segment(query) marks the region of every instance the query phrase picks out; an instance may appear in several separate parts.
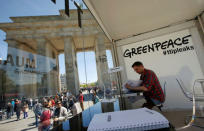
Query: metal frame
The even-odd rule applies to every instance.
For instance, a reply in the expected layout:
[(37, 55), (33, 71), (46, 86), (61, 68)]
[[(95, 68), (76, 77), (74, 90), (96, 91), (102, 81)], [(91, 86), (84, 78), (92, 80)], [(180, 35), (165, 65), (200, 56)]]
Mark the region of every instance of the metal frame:
[[(204, 128), (204, 126), (194, 124), (196, 118), (199, 119), (204, 119), (204, 117), (200, 116), (196, 116), (196, 101), (204, 101), (204, 94), (202, 95), (196, 95), (195, 92), (195, 87), (196, 83), (198, 83), (199, 81), (199, 83), (203, 82), (204, 84), (204, 79), (196, 79), (194, 82), (193, 88), (193, 92), (192, 93), (187, 91), (187, 89), (184, 85), (182, 81), (183, 80), (176, 78), (178, 79), (176, 79), (178, 83), (180, 88), (185, 96), (191, 101), (192, 101), (193, 105), (192, 110), (192, 116), (186, 116), (188, 117), (186, 118), (191, 117), (191, 119), (189, 123), (185, 126), (177, 128), (176, 130), (181, 130), (187, 128), (191, 126), (195, 126), (200, 128)], [(203, 86), (202, 88), (204, 88)]]

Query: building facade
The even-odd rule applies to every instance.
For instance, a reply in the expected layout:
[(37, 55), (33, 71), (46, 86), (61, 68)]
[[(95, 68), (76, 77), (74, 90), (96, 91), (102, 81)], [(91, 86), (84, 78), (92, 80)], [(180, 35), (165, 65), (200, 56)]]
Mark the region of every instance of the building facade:
[(61, 88), (60, 86), (61, 91), (67, 91), (66, 80), (66, 75), (65, 74), (61, 74), (60, 77), (60, 84)]
[[(108, 70), (106, 54), (106, 49), (112, 50), (111, 42), (105, 36), (97, 22), (88, 10), (83, 10), (82, 21), (83, 25), (82, 29), (78, 27), (78, 17), (77, 10), (70, 10), (70, 18), (65, 14), (64, 10), (60, 10), (60, 15), (48, 16), (37, 16), (15, 17), (11, 17), (13, 23), (0, 23), (0, 27), (6, 34), (6, 41), (8, 44), (8, 49), (7, 60), (0, 60), (0, 89), (1, 101), (5, 101), (12, 98), (33, 97), (31, 98), (55, 95), (56, 93), (60, 91), (60, 84), (63, 90), (65, 88), (75, 95), (79, 94), (79, 84), (77, 60), (76, 53), (83, 51), (95, 51), (99, 86), (104, 88), (104, 85), (110, 85), (108, 74), (102, 72)], [(59, 71), (59, 66), (58, 55), (64, 52), (65, 58), (65, 75), (60, 76)]]

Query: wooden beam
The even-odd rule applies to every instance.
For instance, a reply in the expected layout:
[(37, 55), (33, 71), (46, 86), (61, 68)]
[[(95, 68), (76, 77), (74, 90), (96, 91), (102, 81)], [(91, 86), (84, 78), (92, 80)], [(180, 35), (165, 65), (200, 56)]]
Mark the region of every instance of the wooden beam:
[(81, 14), (83, 14), (83, 12), (81, 8), (82, 7), (78, 7), (80, 6), (74, 1), (74, 5), (77, 7), (78, 17), (78, 24), (80, 28), (82, 27), (81, 22)]
[(65, 13), (69, 18), (70, 14), (69, 3), (69, 0), (65, 0)]
[(56, 0), (50, 0), (55, 4), (56, 4)]

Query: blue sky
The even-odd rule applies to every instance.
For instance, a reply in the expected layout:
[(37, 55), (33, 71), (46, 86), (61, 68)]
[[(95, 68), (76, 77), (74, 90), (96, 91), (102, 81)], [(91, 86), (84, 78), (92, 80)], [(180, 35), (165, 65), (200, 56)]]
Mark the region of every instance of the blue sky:
[[(97, 75), (96, 71), (97, 72), (96, 68), (95, 53), (92, 51), (88, 52), (81, 52), (77, 53), (77, 60), (78, 68), (79, 78), (81, 83), (86, 83), (86, 79), (87, 77), (87, 82), (89, 83), (97, 81)], [(60, 66), (60, 74), (64, 74), (65, 72), (64, 54), (60, 54), (59, 56)], [(108, 67), (111, 68), (113, 67), (112, 56), (110, 50), (108, 50), (106, 51), (108, 63)], [(86, 67), (87, 76), (86, 78), (85, 71), (85, 65)], [(85, 60), (86, 58), (86, 66), (85, 64)], [(84, 60), (84, 56), (85, 54), (85, 59)]]
[[(57, 0), (57, 4), (56, 5), (51, 2), (51, 0), (1, 0), (0, 3), (0, 23), (11, 22), (12, 22), (9, 18), (9, 17), (22, 16), (30, 16), (49, 15), (58, 15), (60, 9), (64, 9), (64, 0)], [(97, 76), (96, 67), (95, 56), (94, 52), (86, 52), (85, 54), (87, 66), (87, 82), (93, 82), (97, 81)], [(86, 81), (85, 73), (84, 58), (84, 53), (78, 53), (77, 56), (77, 60), (79, 71), (78, 70), (79, 74), (80, 83), (85, 83)], [(6, 33), (1, 30), (0, 31), (0, 58), (6, 59), (7, 53), (7, 43), (5, 42), (4, 41), (6, 37)], [(64, 56), (62, 53), (59, 57), (60, 69), (60, 74), (64, 74), (65, 72)], [(108, 63), (109, 67), (113, 67), (112, 59), (110, 51), (107, 51)], [(71, 1), (70, 3), (70, 7), (71, 9), (75, 9), (75, 7)], [(74, 1), (80, 2), (83, 0), (76, 0)]]

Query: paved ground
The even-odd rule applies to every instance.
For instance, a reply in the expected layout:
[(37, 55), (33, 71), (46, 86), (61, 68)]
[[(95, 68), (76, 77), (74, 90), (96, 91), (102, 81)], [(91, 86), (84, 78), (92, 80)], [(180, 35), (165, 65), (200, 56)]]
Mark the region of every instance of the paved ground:
[[(172, 111), (166, 111), (160, 112), (158, 108), (154, 107), (153, 110), (155, 110), (159, 112), (165, 116), (175, 128), (177, 128), (185, 126), (185, 120), (186, 116), (188, 116), (192, 114), (192, 110), (186, 110), (174, 111), (176, 110)], [(127, 106), (131, 106), (133, 108), (140, 108), (143, 103), (145, 102), (144, 99), (141, 99), (141, 100), (134, 102), (126, 101)], [(204, 127), (203, 129), (198, 127), (193, 126), (182, 130), (179, 131), (204, 131)], [(204, 126), (204, 119), (196, 119), (195, 124), (199, 124)], [(196, 111), (196, 115), (200, 116), (199, 111), (200, 110)]]
[[(8, 120), (0, 121), (0, 131), (37, 131), (38, 129), (34, 126), (34, 122), (35, 120), (34, 115), (32, 111), (29, 111), (29, 118), (27, 119), (22, 119), (23, 114), (22, 116), (21, 114), (21, 119), (20, 121), (16, 121), (16, 116), (12, 117), (12, 119)], [(165, 111), (161, 113), (165, 116), (166, 116), (169, 121), (176, 127), (180, 127), (184, 126), (184, 120), (185, 116), (190, 115), (191, 115), (192, 112), (187, 110), (183, 111)], [(192, 127), (188, 128), (181, 131), (204, 131), (204, 129), (203, 129), (196, 127)], [(92, 105), (92, 102), (87, 102), (83, 105), (85, 105), (85, 109)], [(204, 120), (198, 122), (202, 125), (204, 125)], [(159, 111), (157, 110), (159, 109), (155, 108), (153, 109)], [(138, 104), (134, 104), (135, 106)]]
[[(34, 124), (35, 120), (33, 111), (30, 110), (28, 113), (29, 117), (27, 119), (23, 119), (23, 114), (21, 114), (21, 119), (18, 121), (16, 121), (16, 115), (14, 115), (11, 119), (7, 120), (0, 121), (0, 131), (38, 131), (38, 127), (37, 129)], [(93, 103), (91, 102), (87, 103), (89, 102), (85, 102), (84, 105), (85, 107), (83, 108), (87, 109), (88, 107), (93, 105)]]
[[(186, 110), (184, 111), (174, 111), (162, 112), (163, 115), (166, 116), (166, 117), (171, 123), (172, 124), (177, 128), (179, 127), (183, 127), (184, 125), (186, 116), (188, 116), (192, 114), (192, 111), (188, 110), (188, 111)], [(202, 128), (192, 126), (192, 127), (187, 128), (180, 131), (204, 131), (204, 129), (200, 129)], [(203, 120), (199, 119), (196, 119), (195, 123), (198, 124), (203, 125), (204, 127), (204, 118)]]
[(16, 120), (16, 116), (14, 115), (11, 119), (7, 120), (0, 121), (0, 131), (29, 131), (27, 130), (31, 131), (35, 131), (39, 130), (35, 127), (34, 122), (35, 120), (34, 115), (35, 114), (31, 111), (28, 112), (29, 117), (27, 119), (23, 119), (23, 114), (21, 114), (21, 120), (17, 121)]

